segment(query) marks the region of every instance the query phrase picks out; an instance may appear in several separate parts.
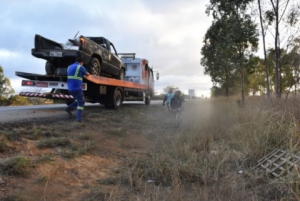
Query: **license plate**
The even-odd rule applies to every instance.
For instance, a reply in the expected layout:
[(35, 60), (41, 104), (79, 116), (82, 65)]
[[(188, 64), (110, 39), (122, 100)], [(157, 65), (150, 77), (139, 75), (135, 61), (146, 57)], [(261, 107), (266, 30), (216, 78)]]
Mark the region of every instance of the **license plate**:
[(39, 87), (48, 87), (48, 83), (46, 82), (36, 82), (36, 86)]
[(49, 86), (58, 86), (58, 83), (54, 82), (55, 83), (51, 82), (53, 83), (49, 83)]
[(50, 52), (49, 56), (58, 57), (62, 57), (62, 52)]

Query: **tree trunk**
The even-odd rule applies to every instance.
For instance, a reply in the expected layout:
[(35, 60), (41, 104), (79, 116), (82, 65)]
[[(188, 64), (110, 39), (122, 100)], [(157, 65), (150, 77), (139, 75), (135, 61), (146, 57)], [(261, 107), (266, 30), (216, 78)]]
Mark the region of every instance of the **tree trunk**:
[(263, 25), (262, 15), (261, 6), (260, 0), (258, 0), (259, 12), (260, 18), (260, 22), (262, 34), (263, 43), (264, 59), (266, 75), (266, 82), (267, 94), (267, 98), (269, 102), (270, 100), (270, 92), (269, 75), (269, 69), (267, 59), (266, 47), (265, 40), (265, 33)]
[(280, 50), (279, 47), (279, 0), (276, 1), (275, 12), (275, 18), (276, 22), (275, 27), (275, 66), (276, 84), (275, 86), (276, 90), (276, 96), (277, 98), (281, 98), (281, 75), (279, 63)]
[(244, 82), (244, 76), (243, 63), (240, 64), (241, 68), (240, 66), (241, 70), (241, 105), (244, 105), (245, 101), (245, 97)]
[(228, 99), (229, 96), (229, 92), (228, 79), (229, 81), (228, 75), (229, 77), (228, 72), (226, 67), (225, 71), (225, 75), (226, 73), (225, 78), (225, 94)]

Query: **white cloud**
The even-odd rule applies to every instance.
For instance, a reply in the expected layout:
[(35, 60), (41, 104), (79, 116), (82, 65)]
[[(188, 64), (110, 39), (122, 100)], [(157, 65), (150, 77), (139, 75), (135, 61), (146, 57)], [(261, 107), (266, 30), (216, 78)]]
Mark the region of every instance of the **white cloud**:
[(14, 58), (18, 57), (18, 52), (14, 52), (4, 49), (0, 49), (0, 57), (1, 61), (3, 59), (10, 58)]
[(118, 52), (134, 52), (139, 57), (147, 58), (155, 70), (160, 72), (160, 80), (154, 84), (157, 92), (169, 85), (179, 86), (187, 94), (187, 89), (192, 88), (196, 90), (197, 94), (208, 94), (211, 87), (210, 78), (203, 75), (203, 69), (200, 65), (200, 51), (204, 35), (210, 24), (210, 18), (204, 13), (209, 0), (167, 0), (163, 1), (133, 0), (128, 1), (114, 0), (107, 1), (89, 0), (84, 1), (78, 0), (30, 0), (26, 1), (12, 0), (2, 4), (1, 20), (3, 18), (0, 36), (4, 40), (0, 40), (0, 64), (4, 67), (6, 76), (13, 80), (13, 87), (17, 88), (21, 79), (14, 75), (15, 71), (31, 72), (44, 74), (44, 60), (36, 58), (31, 55), (31, 49), (34, 45), (34, 35), (39, 34), (57, 42), (64, 42), (73, 37), (79, 31), (79, 35), (92, 36), (105, 36), (115, 44)]

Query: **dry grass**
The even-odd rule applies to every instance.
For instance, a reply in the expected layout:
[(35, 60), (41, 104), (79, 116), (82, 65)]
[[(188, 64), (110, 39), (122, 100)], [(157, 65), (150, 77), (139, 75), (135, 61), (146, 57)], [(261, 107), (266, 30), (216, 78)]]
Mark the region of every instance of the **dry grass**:
[[(186, 104), (186, 112), (184, 116), (185, 124), (182, 128), (171, 133), (162, 132), (157, 141), (157, 145), (153, 151), (141, 157), (128, 160), (125, 166), (131, 168), (126, 170), (127, 177), (123, 178), (135, 191), (147, 193), (145, 199), (150, 200), (265, 200), (278, 200), (282, 199), (299, 200), (299, 174), (298, 169), (293, 169), (286, 175), (278, 179), (273, 178), (256, 168), (257, 160), (276, 148), (287, 150), (292, 153), (299, 153), (299, 141), (300, 137), (298, 120), (294, 113), (299, 111), (291, 111), (291, 106), (288, 111), (284, 106), (291, 103), (280, 102), (272, 105), (268, 105), (260, 100), (249, 101), (246, 106), (242, 108), (238, 107), (234, 101), (228, 100), (213, 100)], [(147, 185), (153, 185), (157, 188), (153, 199), (153, 187), (145, 191)], [(243, 170), (243, 174), (238, 174), (239, 170)]]
[[(81, 180), (83, 192), (76, 194), (77, 200), (88, 201), (94, 200), (121, 201), (143, 200), (155, 201), (162, 200), (167, 201), (222, 200), (243, 201), (300, 200), (299, 166), (292, 167), (288, 173), (279, 178), (275, 178), (267, 174), (261, 169), (257, 168), (257, 161), (275, 148), (279, 148), (296, 155), (300, 153), (299, 143), (300, 139), (299, 124), (300, 114), (297, 100), (292, 99), (287, 102), (275, 101), (269, 104), (260, 99), (249, 99), (244, 107), (240, 107), (234, 100), (226, 99), (208, 100), (187, 101), (182, 115), (183, 124), (179, 129), (174, 129), (173, 122), (170, 114), (160, 105), (124, 107), (117, 111), (107, 110), (88, 114), (84, 125), (70, 123), (70, 127), (65, 127), (63, 123), (55, 122), (50, 125), (42, 125), (36, 124), (17, 127), (13, 130), (5, 129), (0, 132), (0, 153), (8, 158), (1, 163), (0, 167), (2, 175), (30, 175), (33, 165), (57, 168), (49, 175), (40, 173), (35, 179), (36, 183), (44, 184), (43, 194), (44, 198), (46, 190), (51, 187), (48, 183), (55, 179), (62, 165), (59, 161), (69, 164), (65, 167), (74, 166), (72, 162), (85, 156), (97, 158), (103, 162), (109, 160), (117, 161), (118, 165), (107, 169), (106, 177), (86, 177), (90, 180)], [(12, 143), (17, 143), (25, 139), (33, 144), (39, 154), (21, 157), (11, 156), (12, 148)], [(16, 199), (10, 194), (5, 196), (11, 200), (35, 200), (21, 191)], [(79, 169), (73, 168), (68, 172), (79, 181)], [(27, 171), (20, 173), (21, 168)], [(17, 150), (13, 154), (21, 152)], [(62, 197), (64, 193), (58, 193)], [(59, 199), (59, 196), (51, 199)], [(90, 174), (94, 173), (92, 169)]]

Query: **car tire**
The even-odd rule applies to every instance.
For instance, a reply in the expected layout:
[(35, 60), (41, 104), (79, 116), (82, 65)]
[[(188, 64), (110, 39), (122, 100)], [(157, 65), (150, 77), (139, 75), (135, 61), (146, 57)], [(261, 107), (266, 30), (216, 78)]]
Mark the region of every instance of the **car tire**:
[(101, 67), (100, 63), (98, 59), (93, 57), (90, 62), (88, 70), (91, 75), (93, 75), (100, 76), (101, 72)]
[(56, 71), (56, 75), (59, 76), (67, 76), (67, 68), (57, 68)]
[(125, 70), (124, 68), (121, 68), (120, 73), (118, 77), (118, 79), (123, 80), (125, 80), (125, 73), (126, 75)]
[(48, 60), (45, 65), (46, 76), (47, 75), (54, 75), (55, 73), (55, 68)]

